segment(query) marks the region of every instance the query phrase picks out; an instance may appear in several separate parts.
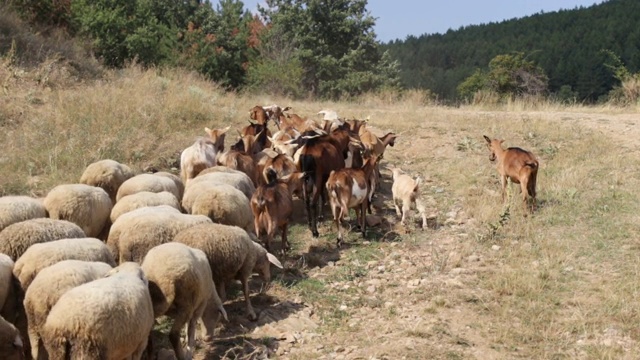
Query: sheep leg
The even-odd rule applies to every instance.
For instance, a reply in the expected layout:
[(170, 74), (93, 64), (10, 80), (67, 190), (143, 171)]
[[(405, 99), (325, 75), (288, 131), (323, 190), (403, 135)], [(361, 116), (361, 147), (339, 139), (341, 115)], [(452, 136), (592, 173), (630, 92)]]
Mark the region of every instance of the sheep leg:
[(252, 306), (249, 295), (249, 284), (248, 279), (243, 277), (243, 279), (241, 280), (243, 288), (247, 310), (248, 315), (250, 320), (255, 321), (257, 320), (257, 317), (252, 307)]
[(193, 351), (194, 353), (196, 343), (195, 338), (195, 332), (197, 323), (199, 318), (201, 318), (207, 303), (208, 302), (204, 302), (192, 315), (191, 319), (189, 319), (187, 326), (187, 339), (186, 356), (189, 360), (193, 358)]
[[(146, 341), (141, 342), (136, 349), (131, 355), (130, 359), (135, 360), (141, 360), (144, 354), (148, 349), (148, 345), (150, 344), (151, 335), (149, 335)], [(86, 358), (81, 356), (77, 358)], [(87, 357), (90, 358), (92, 357)]]
[(185, 353), (180, 342), (180, 335), (182, 328), (186, 325), (188, 321), (188, 317), (186, 313), (180, 313), (174, 318), (174, 322), (172, 327), (169, 333), (169, 339), (178, 360), (189, 360), (191, 359), (190, 355)]

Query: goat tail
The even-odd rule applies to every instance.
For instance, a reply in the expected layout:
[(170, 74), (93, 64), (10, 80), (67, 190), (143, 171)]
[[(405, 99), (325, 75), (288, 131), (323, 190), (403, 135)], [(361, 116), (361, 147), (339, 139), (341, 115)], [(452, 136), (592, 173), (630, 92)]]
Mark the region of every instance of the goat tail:
[(275, 183), (278, 179), (278, 174), (276, 170), (271, 166), (270, 166), (266, 169), (265, 173), (266, 179), (268, 184), (270, 185)]

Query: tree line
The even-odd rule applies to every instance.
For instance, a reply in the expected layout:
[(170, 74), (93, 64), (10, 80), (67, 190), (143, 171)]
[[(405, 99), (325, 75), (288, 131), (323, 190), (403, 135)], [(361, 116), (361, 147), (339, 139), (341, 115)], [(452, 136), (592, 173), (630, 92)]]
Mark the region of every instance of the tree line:
[(389, 42), (383, 46), (399, 62), (401, 83), (404, 87), (429, 89), (442, 99), (452, 101), (458, 100), (489, 83), (486, 75), (494, 72), (496, 65), (510, 66), (519, 61), (526, 68), (514, 68), (511, 77), (515, 82), (516, 72), (525, 73), (531, 84), (545, 85), (545, 95), (562, 100), (573, 100), (588, 103), (608, 100), (612, 89), (620, 85), (620, 80), (612, 70), (616, 57), (631, 74), (640, 71), (640, 26), (640, 2), (633, 0), (611, 0), (591, 6), (546, 13), (541, 12), (531, 16), (494, 23), (467, 26), (441, 34), (427, 34)]

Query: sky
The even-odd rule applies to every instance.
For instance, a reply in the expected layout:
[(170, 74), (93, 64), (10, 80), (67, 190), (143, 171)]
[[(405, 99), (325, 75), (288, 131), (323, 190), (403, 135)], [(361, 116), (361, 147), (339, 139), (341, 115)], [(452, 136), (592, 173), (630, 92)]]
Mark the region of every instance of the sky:
[[(375, 31), (378, 39), (384, 42), (397, 39), (404, 40), (409, 35), (419, 36), (423, 34), (444, 33), (451, 29), (456, 30), (462, 26), (484, 24), (532, 15), (542, 11), (546, 13), (563, 9), (571, 9), (581, 6), (587, 7), (601, 3), (605, 0), (369, 0), (367, 8), (376, 19)], [(245, 7), (251, 11), (255, 12), (258, 3), (265, 3), (259, 0), (243, 0)], [(215, 7), (216, 1), (212, 1)]]

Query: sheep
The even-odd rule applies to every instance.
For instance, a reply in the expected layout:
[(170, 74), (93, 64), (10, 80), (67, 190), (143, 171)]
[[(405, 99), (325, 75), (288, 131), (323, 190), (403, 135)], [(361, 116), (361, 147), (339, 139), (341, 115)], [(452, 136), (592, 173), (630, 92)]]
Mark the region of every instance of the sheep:
[(26, 196), (4, 196), (0, 198), (0, 231), (12, 224), (26, 220), (36, 218), (42, 218), (47, 217), (47, 212), (41, 200)]
[[(7, 255), (0, 253), (0, 315), (5, 317), (14, 316), (16, 303), (13, 277), (13, 273), (14, 261)], [(12, 321), (12, 318), (8, 319)]]
[(506, 188), (508, 178), (514, 183), (520, 184), (525, 213), (529, 210), (528, 205), (528, 199), (531, 198), (531, 203), (530, 212), (535, 211), (536, 205), (536, 189), (537, 175), (539, 164), (534, 154), (518, 147), (510, 147), (505, 150), (501, 147), (504, 140), (491, 139), (485, 135), (484, 137), (487, 143), (487, 146), (491, 153), (490, 160), (492, 162), (497, 160), (497, 170), (501, 178), (502, 192), (502, 201), (505, 201)]
[(78, 238), (76, 239), (64, 239), (38, 244), (32, 245), (15, 263), (13, 274), (18, 280), (23, 290), (27, 289), (33, 280), (41, 270), (60, 261), (72, 259), (78, 260), (89, 261), (103, 262), (112, 266), (116, 265), (109, 249), (101, 240), (94, 238)]
[(182, 192), (175, 180), (165, 175), (158, 175), (159, 173), (154, 174), (142, 174), (134, 176), (123, 183), (119, 189), (116, 196), (116, 203), (122, 198), (128, 195), (144, 191), (153, 192), (161, 192), (166, 191), (172, 193), (178, 200), (182, 200)]
[[(207, 318), (203, 316), (208, 305), (212, 306), (227, 320), (227, 314), (217, 293), (212, 278), (211, 270), (206, 255), (200, 250), (191, 248), (181, 243), (172, 242), (156, 246), (147, 253), (142, 263), (141, 267), (148, 279), (150, 292), (153, 304), (155, 317), (166, 315), (175, 320), (169, 333), (169, 338), (178, 360), (191, 359), (193, 350), (195, 346), (195, 327), (198, 319), (202, 317), (209, 339), (213, 334), (218, 317), (214, 316)], [(187, 323), (187, 349), (186, 356), (180, 345), (180, 331)]]
[(271, 241), (275, 235), (276, 230), (280, 227), (282, 239), (281, 248), (283, 256), (289, 248), (287, 237), (287, 231), (289, 220), (293, 212), (293, 208), (292, 193), (301, 186), (304, 173), (293, 173), (279, 180), (277, 171), (272, 168), (267, 168), (267, 184), (259, 186), (256, 192), (251, 199), (251, 209), (253, 213), (254, 220), (255, 234), (259, 238), (261, 229), (265, 229), (266, 233), (266, 237), (265, 246), (267, 251), (271, 251)]
[(164, 205), (158, 205), (160, 206), (143, 207), (121, 215), (114, 223), (110, 229), (106, 244), (113, 256), (116, 263), (119, 259), (119, 243), (122, 232), (130, 227), (132, 222), (138, 222), (138, 219), (142, 219), (143, 222), (145, 218), (154, 216), (154, 214), (162, 213), (181, 214), (180, 211), (170, 206)]
[[(422, 230), (426, 229), (427, 223), (425, 209), (419, 198), (419, 187), (421, 183), (421, 178), (417, 177), (415, 180), (408, 175), (403, 173), (401, 169), (393, 167), (392, 169), (392, 176), (393, 180), (392, 191), (393, 200), (397, 216), (401, 218), (401, 225), (405, 226), (405, 221), (407, 214), (411, 209), (412, 204), (415, 204), (422, 218)], [(400, 204), (402, 204), (402, 209), (401, 211)]]
[(0, 352), (3, 360), (20, 360), (24, 358), (23, 355), (24, 351), (23, 346), (24, 346), (19, 332), (15, 326), (0, 316)]
[(239, 171), (230, 169), (222, 166), (217, 166), (210, 169), (226, 169), (228, 170), (213, 171), (197, 177), (191, 181), (182, 200), (183, 207), (190, 202), (197, 193), (194, 189), (196, 185), (202, 182), (217, 184), (227, 184), (239, 190), (249, 199), (250, 199), (256, 189), (251, 179), (245, 174)]
[(82, 229), (77, 225), (69, 221), (44, 218), (32, 219), (10, 225), (0, 233), (0, 253), (6, 254), (15, 262), (32, 244), (41, 243), (68, 238), (83, 238), (87, 236)]
[(31, 354), (34, 359), (46, 358), (46, 353), (41, 338), (42, 327), (51, 309), (62, 295), (70, 289), (103, 277), (113, 268), (108, 263), (100, 262), (73, 260), (63, 260), (41, 270), (33, 280), (25, 293), (24, 300), (24, 306), (28, 323), (28, 333), (31, 346)]
[(113, 206), (110, 216), (110, 219), (113, 224), (117, 220), (119, 216), (139, 208), (151, 206), (166, 205), (173, 207), (179, 210), (181, 209), (180, 201), (171, 193), (165, 191), (157, 193), (145, 191), (126, 196), (121, 199)]
[(338, 249), (343, 241), (341, 222), (344, 217), (349, 214), (349, 209), (354, 208), (356, 213), (356, 220), (359, 224), (363, 238), (366, 237), (366, 210), (372, 195), (372, 188), (371, 183), (378, 157), (374, 154), (367, 158), (363, 167), (359, 169), (354, 169), (346, 168), (331, 172), (326, 183), (326, 187), (328, 192), (334, 219), (338, 231), (337, 244)]
[(101, 188), (83, 184), (65, 184), (54, 187), (47, 195), (44, 200), (44, 205), (48, 212), (50, 218), (54, 219), (71, 221), (81, 227), (88, 237), (98, 237), (110, 224), (109, 218), (112, 208), (112, 202), (109, 196), (105, 190)]
[(75, 287), (63, 294), (52, 308), (42, 328), (42, 337), (46, 350), (52, 360), (72, 358), (77, 359), (140, 359), (147, 346), (148, 339), (154, 323), (153, 307), (148, 288), (148, 282), (139, 264), (127, 262), (109, 271), (105, 277)]
[(112, 202), (115, 203), (117, 192), (122, 183), (135, 175), (134, 171), (128, 166), (110, 159), (103, 160), (100, 160), (89, 165), (80, 177), (79, 183), (99, 187), (105, 190), (108, 194)]
[(182, 199), (184, 192), (185, 188), (185, 184), (184, 183), (179, 176), (176, 175), (172, 173), (163, 171), (158, 171), (160, 172), (156, 172), (152, 175), (159, 176), (171, 179), (173, 181), (178, 192), (177, 200), (178, 198), (178, 200)]
[(190, 208), (185, 208), (187, 213), (195, 215), (203, 215), (209, 217), (213, 222), (228, 225), (234, 225), (242, 228), (248, 231), (252, 231), (253, 217), (249, 199), (239, 190), (229, 185), (223, 184), (218, 185), (214, 184), (207, 184), (208, 186), (199, 187), (201, 192), (195, 197), (193, 204)]
[(131, 219), (125, 219), (127, 221), (119, 227), (120, 234), (117, 244), (117, 248), (114, 252), (114, 256), (119, 263), (130, 261), (134, 262), (141, 263), (146, 253), (155, 246), (172, 241), (177, 233), (186, 228), (200, 224), (206, 224), (212, 222), (209, 217), (202, 215), (193, 215), (163, 211), (150, 211)]
[(222, 302), (226, 301), (226, 293), (225, 286), (229, 285), (233, 280), (241, 280), (248, 315), (251, 320), (256, 320), (257, 318), (250, 301), (248, 281), (254, 271), (260, 273), (264, 282), (268, 284), (271, 278), (270, 263), (282, 269), (282, 265), (274, 255), (268, 252), (259, 244), (253, 241), (246, 231), (238, 227), (211, 223), (209, 224), (198, 225), (182, 231), (176, 235), (173, 241), (183, 243), (193, 248), (200, 249), (206, 254), (212, 273), (213, 280)]
[(215, 143), (209, 139), (203, 138), (198, 138), (193, 145), (183, 150), (180, 157), (181, 180), (186, 184), (197, 175), (201, 171), (216, 164), (217, 151), (216, 150)]

